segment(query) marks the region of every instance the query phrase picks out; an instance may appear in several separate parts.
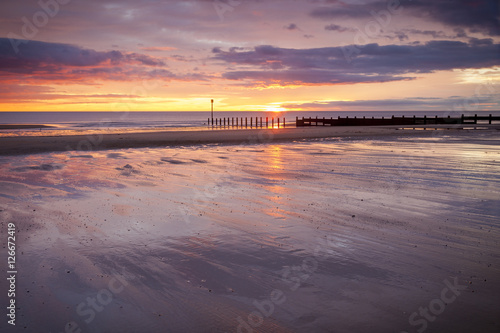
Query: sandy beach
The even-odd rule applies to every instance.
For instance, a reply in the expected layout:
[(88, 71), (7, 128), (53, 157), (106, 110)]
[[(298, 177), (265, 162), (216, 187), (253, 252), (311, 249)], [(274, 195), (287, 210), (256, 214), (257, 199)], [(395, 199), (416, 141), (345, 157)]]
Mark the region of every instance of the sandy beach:
[[(356, 129), (347, 136), (281, 141), (253, 141), (250, 130), (243, 145), (232, 143), (236, 131), (226, 131), (225, 143), (194, 144), (198, 137), (178, 137), (178, 146), (123, 148), (104, 137), (99, 150), (42, 152), (36, 141), (29, 144), (40, 153), (0, 157), (0, 224), (3, 236), (9, 222), (15, 224), (17, 253), (16, 332), (174, 332), (497, 332), (499, 327), (500, 227), (498, 223), (500, 190), (500, 138), (496, 131), (412, 131), (410, 136), (383, 133), (376, 129), (364, 136), (355, 136)], [(274, 131), (273, 139), (277, 139), (289, 132)], [(152, 138), (138, 136), (144, 145)], [(6, 251), (2, 252), (2, 263), (7, 261)], [(4, 332), (7, 324), (2, 320), (0, 327)], [(4, 278), (1, 289), (9, 289)], [(218, 130), (208, 135), (219, 136)]]
[[(298, 128), (252, 129), (239, 129), (235, 130), (223, 129), (218, 129), (190, 131), (155, 131), (140, 133), (125, 133), (78, 135), (41, 136), (0, 137), (0, 155), (24, 154), (63, 151), (89, 151), (113, 149), (150, 147), (216, 143), (246, 144), (265, 143), (302, 139), (336, 137), (354, 137), (398, 135), (410, 136), (435, 135), (431, 133), (421, 134), (422, 129), (435, 130), (433, 129), (450, 130), (474, 129), (469, 125), (428, 125), (426, 126), (417, 126), (405, 129), (400, 126), (350, 126), (334, 127), (326, 126)], [(500, 130), (500, 125), (477, 125), (485, 130), (496, 131)]]

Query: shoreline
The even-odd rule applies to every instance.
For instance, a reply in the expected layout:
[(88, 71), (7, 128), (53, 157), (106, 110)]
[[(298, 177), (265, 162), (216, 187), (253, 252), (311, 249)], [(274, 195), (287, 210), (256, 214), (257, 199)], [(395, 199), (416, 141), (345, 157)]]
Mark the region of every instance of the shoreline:
[(4, 130), (23, 129), (27, 129), (46, 128), (56, 128), (56, 126), (41, 124), (0, 124), (0, 130)]
[(18, 155), (62, 151), (87, 151), (117, 149), (188, 145), (217, 143), (236, 144), (247, 143), (251, 144), (302, 139), (337, 137), (388, 136), (401, 135), (407, 136), (429, 134), (434, 131), (424, 131), (424, 129), (435, 129), (450, 130), (456, 133), (460, 130), (468, 131), (469, 129), (478, 128), (496, 131), (500, 130), (500, 125), (428, 125), (426, 126), (411, 126), (411, 128), (403, 126), (358, 126), (328, 127), (316, 126), (297, 128), (225, 130), (174, 131), (101, 134), (85, 135), (51, 136), (0, 137), (0, 155)]

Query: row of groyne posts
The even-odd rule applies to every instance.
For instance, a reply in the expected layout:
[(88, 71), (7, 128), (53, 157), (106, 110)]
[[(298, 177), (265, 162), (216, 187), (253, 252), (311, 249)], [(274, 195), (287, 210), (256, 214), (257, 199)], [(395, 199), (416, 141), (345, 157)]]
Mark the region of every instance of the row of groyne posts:
[(299, 119), (299, 117), (296, 117), (296, 127), (311, 126), (374, 126), (397, 125), (432, 125), (439, 124), (443, 125), (452, 124), (478, 124), (478, 121), (492, 123), (492, 121), (500, 121), (500, 117), (489, 114), (489, 116), (479, 116), (476, 114), (473, 116), (466, 116), (462, 114), (461, 117), (437, 117), (439, 116), (431, 117), (415, 117), (417, 116), (409, 117), (397, 117), (393, 116), (389, 118), (376, 118), (372, 117), (370, 118), (364, 117), (360, 118), (356, 117), (351, 118), (347, 117), (343, 118), (340, 117), (327, 119), (323, 118), (311, 118), (313, 117)]
[[(476, 114), (473, 116), (466, 116), (462, 114), (461, 117), (453, 117), (449, 116), (445, 117), (429, 117), (425, 116), (421, 117), (404, 117), (406, 116), (398, 117), (393, 116), (388, 118), (383, 117), (379, 118), (362, 116), (362, 118), (345, 116), (345, 118), (335, 118), (301, 117), (303, 118), (296, 117), (296, 127), (313, 126), (378, 126), (397, 125), (401, 126), (416, 125), (437, 125), (460, 124), (465, 125), (469, 124), (473, 125), (477, 125), (479, 121), (490, 124), (494, 121), (500, 121), (500, 117), (490, 114), (487, 116), (479, 116)], [(225, 117), (221, 118), (208, 118), (207, 126), (223, 128), (286, 128), (286, 119), (265, 117), (265, 122), (263, 117)]]
[(272, 116), (270, 120), (269, 117), (265, 117), (265, 123), (262, 117), (249, 117), (234, 117), (228, 118), (223, 118), (208, 118), (208, 125), (213, 127), (244, 128), (286, 128), (285, 118), (283, 118), (281, 122), (279, 117), (275, 118)]

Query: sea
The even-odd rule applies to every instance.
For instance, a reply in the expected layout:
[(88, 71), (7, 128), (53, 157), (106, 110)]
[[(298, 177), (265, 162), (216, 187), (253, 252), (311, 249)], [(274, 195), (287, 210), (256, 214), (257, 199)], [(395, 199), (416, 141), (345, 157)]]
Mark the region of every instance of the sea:
[[(202, 130), (213, 129), (219, 127), (209, 125), (210, 111), (200, 112), (189, 112), (185, 111), (173, 112), (136, 112), (0, 112), (0, 124), (40, 124), (53, 126), (48, 128), (14, 129), (0, 129), (0, 136), (55, 135), (87, 134), (117, 132), (135, 132), (165, 130)], [(224, 112), (214, 112), (213, 119), (230, 118), (238, 118), (243, 119), (248, 118), (248, 125), (250, 125), (250, 119), (261, 118), (268, 118), (270, 123), (273, 117), (276, 122), (279, 117), (281, 125), (285, 119), (287, 127), (294, 127), (296, 117), (316, 117), (320, 118), (355, 117), (374, 117), (409, 116), (446, 116), (459, 117), (462, 113), (446, 111), (325, 111), (297, 111), (275, 112), (259, 112), (228, 111)], [(467, 112), (463, 114), (470, 115), (476, 113), (480, 115), (487, 115), (492, 112)], [(494, 115), (500, 115), (499, 111)]]

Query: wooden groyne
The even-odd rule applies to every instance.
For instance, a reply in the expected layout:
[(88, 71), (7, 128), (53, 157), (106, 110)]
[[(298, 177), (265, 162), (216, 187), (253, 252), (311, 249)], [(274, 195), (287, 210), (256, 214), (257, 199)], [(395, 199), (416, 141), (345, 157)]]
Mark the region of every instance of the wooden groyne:
[(264, 117), (244, 117), (234, 117), (228, 118), (208, 118), (208, 126), (221, 128), (286, 128), (285, 118), (284, 117), (280, 123), (280, 118), (268, 117), (262, 118)]
[(500, 117), (491, 115), (487, 116), (478, 116), (477, 114), (473, 116), (469, 116), (461, 115), (461, 117), (436, 117), (415, 117), (417, 116), (409, 117), (397, 117), (393, 116), (389, 118), (381, 117), (383, 118), (365, 117), (360, 118), (358, 117), (333, 118), (327, 119), (325, 117), (321, 118), (311, 118), (313, 117), (299, 119), (299, 117), (296, 117), (296, 127), (313, 126), (379, 126), (398, 125), (402, 126), (421, 125), (433, 125), (462, 124), (468, 124), (477, 125), (478, 121), (490, 124), (494, 121), (500, 121)]

